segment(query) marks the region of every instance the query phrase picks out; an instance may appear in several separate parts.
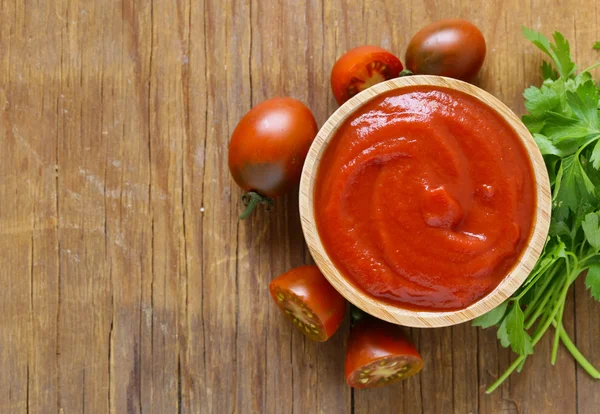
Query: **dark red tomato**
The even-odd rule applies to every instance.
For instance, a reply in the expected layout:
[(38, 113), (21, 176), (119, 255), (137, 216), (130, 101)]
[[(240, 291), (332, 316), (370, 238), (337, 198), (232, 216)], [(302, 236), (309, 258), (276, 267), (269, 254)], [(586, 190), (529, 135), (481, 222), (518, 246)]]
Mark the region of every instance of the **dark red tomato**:
[(303, 266), (291, 270), (281, 275), (272, 281), (269, 286), (270, 293), (278, 306), (291, 321), (309, 338), (316, 341), (325, 341), (333, 335), (340, 325), (345, 313), (346, 301), (329, 283), (316, 266)]
[(398, 77), (403, 68), (401, 61), (390, 52), (382, 48), (375, 46), (361, 46), (350, 50), (337, 60), (332, 70), (331, 77), (331, 86), (335, 97), (339, 105), (340, 105), (358, 93), (376, 84), (392, 78)]
[(412, 39), (408, 46), (405, 58), (407, 68), (416, 74), (436, 75), (450, 77), (466, 81), (472, 81), (479, 71), (484, 61), (486, 53), (486, 43), (481, 31), (473, 24), (468, 21), (460, 19), (444, 19), (428, 25), (419, 31)]
[(240, 218), (245, 218), (259, 202), (265, 203), (267, 199), (281, 196), (298, 184), (306, 155), (318, 131), (316, 122), (312, 113), (303, 103), (293, 98), (284, 97), (269, 99), (255, 106), (243, 117), (234, 130), (229, 145), (229, 169), (236, 183), (243, 189), (249, 193), (245, 199), (250, 206)]
[(402, 334), (400, 327), (371, 317), (364, 317), (352, 329), (348, 339), (345, 366), (345, 372), (347, 384), (356, 388), (367, 388), (387, 385), (409, 377), (417, 373), (422, 369), (423, 363), (420, 355), (412, 343)]

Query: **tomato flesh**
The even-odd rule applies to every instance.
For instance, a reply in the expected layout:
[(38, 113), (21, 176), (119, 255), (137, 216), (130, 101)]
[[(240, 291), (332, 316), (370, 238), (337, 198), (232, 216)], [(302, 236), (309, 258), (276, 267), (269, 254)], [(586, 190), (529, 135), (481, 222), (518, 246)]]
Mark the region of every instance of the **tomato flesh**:
[(347, 378), (347, 382), (354, 387), (373, 387), (392, 384), (403, 379), (405, 379), (417, 373), (421, 368), (422, 363), (418, 358), (410, 356), (393, 356), (386, 357), (376, 360), (357, 369)]
[(398, 76), (402, 70), (403, 66), (399, 59), (387, 50), (376, 46), (361, 46), (350, 50), (337, 60), (332, 70), (331, 77), (331, 87), (337, 102), (341, 105), (353, 96), (366, 89), (376, 84)]
[(315, 312), (299, 297), (292, 292), (287, 290), (274, 287), (274, 296), (277, 304), (284, 313), (287, 318), (293, 323), (308, 337), (313, 340), (321, 342), (327, 339), (326, 333), (322, 323), (316, 316)]
[(359, 77), (355, 76), (352, 78), (347, 89), (347, 94), (349, 98), (364, 90), (374, 85), (392, 78), (392, 75), (389, 67), (381, 61), (372, 61), (365, 67), (360, 70)]
[(345, 315), (346, 301), (329, 283), (316, 266), (301, 266), (285, 273), (276, 278), (270, 283), (269, 288), (272, 297), (280, 309), (291, 322), (304, 334), (310, 339), (320, 342), (325, 341), (333, 335), (339, 327)]
[(368, 388), (391, 384), (414, 375), (422, 369), (423, 363), (421, 358), (415, 347), (403, 334), (400, 327), (371, 317), (364, 317), (352, 329), (348, 338), (345, 364), (346, 380), (348, 385), (357, 388)]

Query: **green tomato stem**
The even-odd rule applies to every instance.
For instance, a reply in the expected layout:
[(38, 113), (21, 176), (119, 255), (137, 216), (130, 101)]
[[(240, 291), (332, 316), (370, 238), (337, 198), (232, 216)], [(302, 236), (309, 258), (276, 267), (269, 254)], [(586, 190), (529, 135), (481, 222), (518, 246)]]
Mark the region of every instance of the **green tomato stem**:
[(238, 217), (242, 220), (246, 219), (255, 209), (259, 204), (267, 205), (267, 212), (272, 205), (272, 199), (251, 191), (247, 193), (242, 196), (242, 202), (246, 207), (242, 214)]
[[(600, 371), (593, 366), (578, 349), (572, 341), (564, 329), (561, 329), (560, 334), (560, 338), (564, 345), (574, 358), (579, 364), (592, 378), (596, 379), (600, 379)], [(556, 320), (552, 322), (553, 327), (557, 327)]]

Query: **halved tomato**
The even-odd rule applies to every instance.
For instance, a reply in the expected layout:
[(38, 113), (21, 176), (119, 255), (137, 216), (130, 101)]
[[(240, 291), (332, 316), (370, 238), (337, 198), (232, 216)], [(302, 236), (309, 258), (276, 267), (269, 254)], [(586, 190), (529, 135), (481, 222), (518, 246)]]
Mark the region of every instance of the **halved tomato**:
[(332, 70), (331, 77), (331, 86), (335, 97), (339, 105), (340, 105), (358, 93), (376, 84), (392, 78), (398, 77), (403, 68), (401, 61), (394, 55), (390, 52), (378, 46), (361, 46), (350, 50), (337, 60)]
[(340, 325), (344, 316), (346, 305), (346, 301), (329, 283), (316, 266), (302, 266), (284, 273), (272, 281), (269, 286), (270, 293), (278, 306), (291, 321), (310, 339), (321, 342), (325, 341), (333, 335)]
[(403, 334), (400, 327), (371, 317), (364, 317), (352, 329), (348, 339), (345, 366), (345, 371), (347, 384), (356, 388), (368, 388), (391, 384), (411, 376), (419, 372), (423, 366), (422, 358), (414, 346)]

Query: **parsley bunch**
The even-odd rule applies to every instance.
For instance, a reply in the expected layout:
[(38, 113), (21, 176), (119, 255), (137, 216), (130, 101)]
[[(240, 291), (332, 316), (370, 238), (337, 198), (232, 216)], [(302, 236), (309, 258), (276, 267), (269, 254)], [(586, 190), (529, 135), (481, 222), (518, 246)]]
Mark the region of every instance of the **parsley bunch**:
[(500, 306), (475, 320), (474, 325), (485, 328), (496, 325), (498, 338), (504, 347), (510, 347), (519, 356), (507, 370), (486, 392), (491, 393), (515, 370), (520, 371), (536, 345), (552, 325), (555, 330), (551, 361), (555, 364), (560, 340), (581, 366), (594, 378), (600, 378), (600, 372), (580, 353), (563, 328), (563, 313), (569, 288), (579, 276), (586, 274), (585, 283), (594, 298), (600, 300), (600, 84), (595, 84), (589, 72), (595, 65), (577, 74), (575, 65), (572, 60), (568, 41), (557, 31), (553, 36), (553, 43), (540, 33), (524, 28), (524, 36), (551, 58), (552, 64), (544, 61), (541, 68), (544, 81), (540, 88), (532, 86), (524, 90), (525, 106), (529, 114), (522, 117), (523, 121), (532, 134), (544, 157), (550, 180), (553, 199), (550, 232), (543, 252), (527, 280), (515, 294)]

